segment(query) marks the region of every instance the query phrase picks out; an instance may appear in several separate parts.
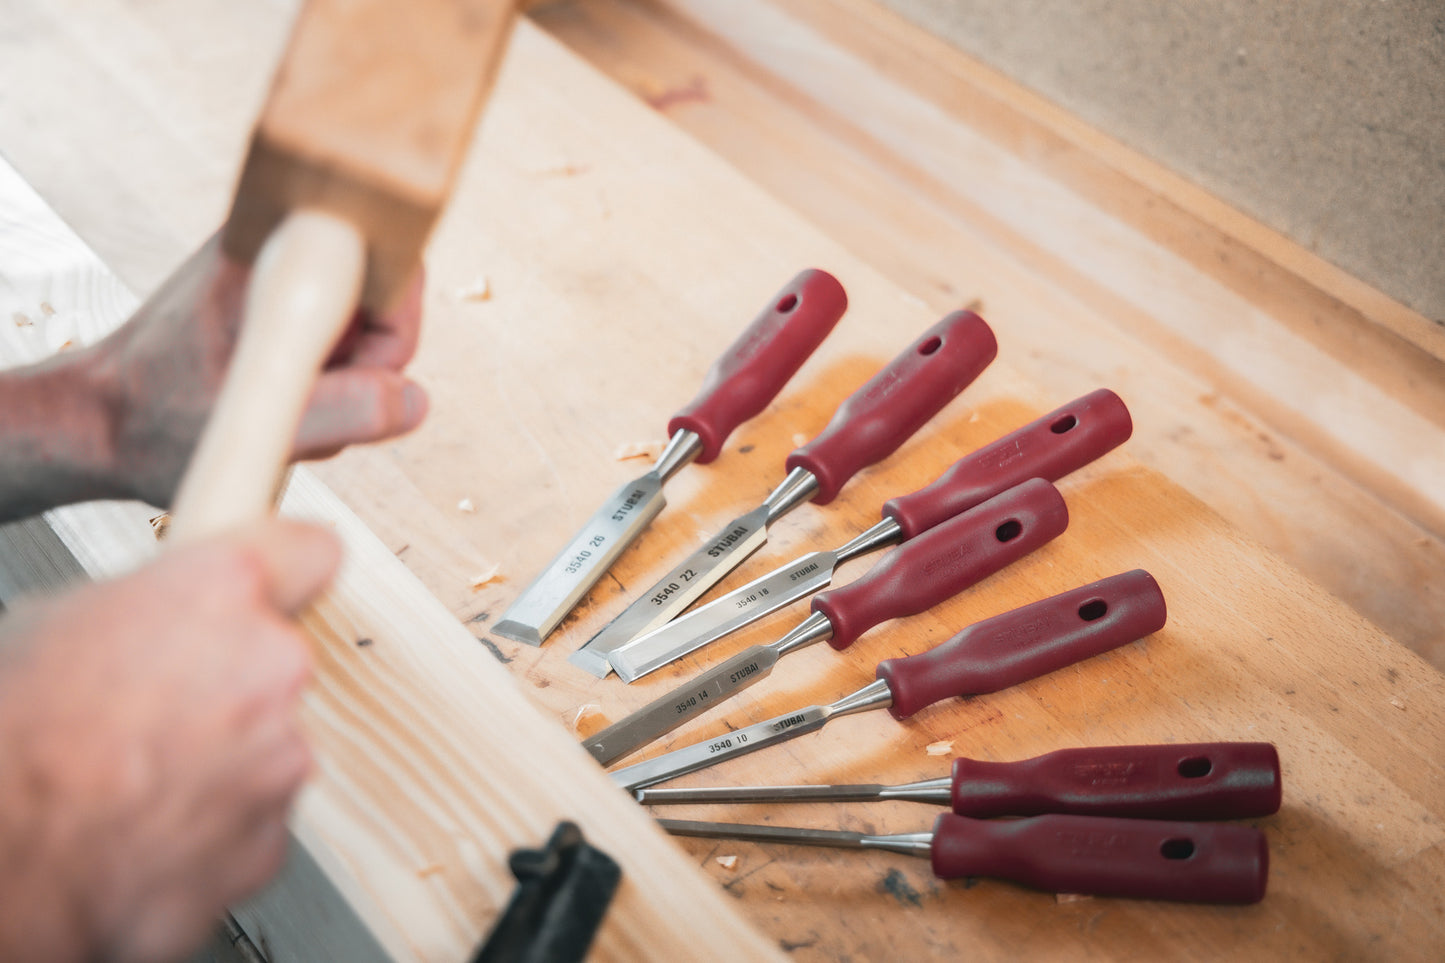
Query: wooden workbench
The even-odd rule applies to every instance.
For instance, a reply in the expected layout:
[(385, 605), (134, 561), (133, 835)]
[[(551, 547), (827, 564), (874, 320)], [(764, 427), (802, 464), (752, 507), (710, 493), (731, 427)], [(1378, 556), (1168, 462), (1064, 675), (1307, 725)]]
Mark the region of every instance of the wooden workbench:
[[(722, 655), (709, 651), (632, 687), (594, 680), (567, 665), (565, 656), (702, 535), (768, 492), (797, 436), (815, 433), (837, 402), (937, 316), (938, 291), (901, 287), (529, 24), (521, 29), (465, 180), (429, 254), (428, 326), (414, 372), (433, 394), (433, 418), (414, 436), (319, 464), (315, 470), (559, 726), (591, 732)], [(1170, 601), (1170, 626), (1144, 642), (1008, 692), (935, 708), (902, 725), (879, 713), (839, 721), (824, 732), (678, 782), (909, 781), (944, 771), (925, 746), (948, 740), (957, 754), (1008, 760), (1070, 745), (1261, 738), (1278, 744), (1285, 767), (1285, 808), (1264, 821), (1273, 859), (1269, 897), (1243, 910), (1101, 900), (1065, 901), (994, 882), (940, 884), (906, 857), (693, 841), (679, 844), (770, 940), (800, 959), (921, 959), (961, 950), (984, 959), (1111, 957), (1427, 958), (1442, 939), (1445, 688), (1439, 673), (1153, 468), (1136, 441), (1063, 484), (1072, 526), (1058, 542), (931, 613), (881, 627), (841, 658), (825, 650), (799, 655), (722, 715), (734, 727), (862, 685), (879, 657), (927, 648), (976, 619), (1129, 567), (1153, 571)], [(0, 148), (130, 284), (146, 288), (208, 231), (222, 212), (246, 123), (286, 20), (279, 9), (190, 2), (143, 8), (103, 4), (23, 4), (6, 48)], [(548, 645), (534, 650), (487, 634), (493, 620), (604, 495), (642, 469), (618, 449), (660, 439), (667, 416), (693, 393), (708, 362), (785, 279), (804, 265), (828, 268), (848, 287), (852, 307), (837, 331), (770, 411), (739, 430), (716, 465), (686, 469), (668, 488), (669, 508)], [(894, 458), (859, 477), (835, 505), (790, 516), (731, 585), (805, 549), (835, 545), (873, 521), (882, 500), (926, 482), (960, 455), (1073, 396), (1020, 374), (1057, 345), (1029, 339), (1045, 316), (1090, 314), (1047, 276), (989, 254), (987, 232), (961, 240), (954, 303), (978, 299), (1001, 334), (1003, 354), (979, 382)], [(3, 303), (42, 327), (52, 348), (127, 304), (122, 285), (49, 288), (45, 304)], [(734, 809), (740, 819), (894, 832), (924, 828), (931, 815), (913, 805)], [(498, 884), (475, 878), (463, 839), (442, 840), (413, 869), (436, 880), (477, 934), (488, 926)], [(1133, 353), (1112, 366), (1090, 359), (1093, 386), (1116, 386), (1140, 416), (1172, 400)], [(716, 647), (726, 652), (774, 636), (798, 618), (791, 609)], [(677, 734), (677, 745), (720, 730), (724, 720), (707, 718)], [(325, 770), (344, 780), (349, 758), (339, 747)], [(321, 687), (355, 697), (339, 669)], [(458, 742), (507, 736), (457, 732)]]

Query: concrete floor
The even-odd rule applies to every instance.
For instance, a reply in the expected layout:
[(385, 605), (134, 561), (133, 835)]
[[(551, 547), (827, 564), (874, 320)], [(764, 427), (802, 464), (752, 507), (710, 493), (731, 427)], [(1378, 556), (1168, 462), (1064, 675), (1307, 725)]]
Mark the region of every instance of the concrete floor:
[(881, 0), (906, 17), (1036, 91), (1437, 322), (1445, 323), (1445, 265), (1440, 237), (1445, 230), (1445, 4), (1438, 0), (1306, 0), (1285, 4), (1243, 0), (1162, 4), (1149, 0), (1020, 0), (1005, 4), (976, 0)]

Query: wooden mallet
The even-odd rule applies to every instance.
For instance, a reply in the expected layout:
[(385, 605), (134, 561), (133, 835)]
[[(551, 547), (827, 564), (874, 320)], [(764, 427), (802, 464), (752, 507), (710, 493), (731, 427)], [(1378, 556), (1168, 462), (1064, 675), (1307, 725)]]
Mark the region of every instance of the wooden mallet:
[(266, 515), (318, 373), (358, 305), (380, 312), (393, 306), (414, 274), (429, 233), (448, 196), (482, 105), (501, 61), (516, 13), (517, 0), (307, 0), (297, 20), (252, 139), (221, 244), (228, 255), (254, 267), (238, 342), (215, 408), (175, 498), (171, 539), (192, 540)]

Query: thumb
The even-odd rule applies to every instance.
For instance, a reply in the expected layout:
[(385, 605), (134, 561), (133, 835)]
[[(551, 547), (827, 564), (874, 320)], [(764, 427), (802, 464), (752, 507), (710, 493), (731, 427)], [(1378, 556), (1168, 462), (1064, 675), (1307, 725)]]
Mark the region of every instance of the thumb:
[(272, 517), (249, 527), (241, 537), (242, 543), (261, 564), (269, 599), (278, 610), (290, 616), (298, 614), (330, 584), (340, 566), (343, 554), (340, 540), (330, 529), (314, 524)]
[(421, 386), (394, 371), (381, 368), (345, 368), (324, 373), (318, 381), (299, 428), (294, 454), (298, 459), (326, 457), (351, 444), (378, 441), (410, 431), (420, 424), (428, 409), (427, 395)]

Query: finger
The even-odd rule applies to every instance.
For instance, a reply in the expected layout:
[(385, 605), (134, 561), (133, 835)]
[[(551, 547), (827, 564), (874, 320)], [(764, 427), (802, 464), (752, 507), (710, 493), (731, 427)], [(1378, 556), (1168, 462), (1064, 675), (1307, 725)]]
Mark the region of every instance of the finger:
[(346, 367), (367, 368), (385, 368), (398, 371), (410, 361), (416, 350), (420, 332), (424, 272), (419, 270), (394, 308), (379, 316), (363, 311), (358, 323), (344, 339), (344, 354), (340, 345), (332, 358)]
[(299, 459), (326, 457), (350, 444), (373, 442), (397, 436), (418, 427), (428, 411), (427, 395), (421, 386), (401, 375), (385, 369), (348, 368), (325, 373), (318, 381), (299, 429), (294, 454)]
[(277, 610), (289, 616), (297, 615), (332, 581), (340, 565), (342, 554), (341, 543), (334, 533), (322, 526), (281, 518), (268, 518), (246, 530), (240, 537), (243, 546), (260, 567), (266, 597)]

